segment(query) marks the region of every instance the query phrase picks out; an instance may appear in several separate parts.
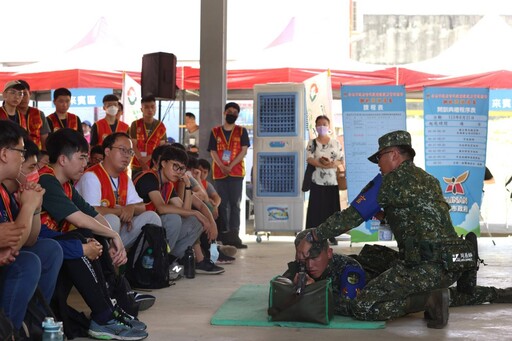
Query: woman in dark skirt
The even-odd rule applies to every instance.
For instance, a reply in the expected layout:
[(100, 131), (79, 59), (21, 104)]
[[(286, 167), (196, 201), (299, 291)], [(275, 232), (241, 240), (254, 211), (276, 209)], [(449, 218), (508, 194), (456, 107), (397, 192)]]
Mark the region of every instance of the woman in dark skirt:
[[(306, 228), (312, 228), (317, 226), (324, 221), (335, 212), (340, 210), (340, 203), (339, 192), (336, 173), (337, 168), (342, 162), (343, 154), (340, 142), (335, 138), (330, 136), (330, 121), (328, 117), (324, 115), (320, 115), (315, 119), (316, 129), (318, 133), (318, 138), (309, 141), (307, 147), (307, 162), (315, 167), (312, 178), (306, 222)], [(334, 237), (329, 240), (334, 244), (338, 244)]]

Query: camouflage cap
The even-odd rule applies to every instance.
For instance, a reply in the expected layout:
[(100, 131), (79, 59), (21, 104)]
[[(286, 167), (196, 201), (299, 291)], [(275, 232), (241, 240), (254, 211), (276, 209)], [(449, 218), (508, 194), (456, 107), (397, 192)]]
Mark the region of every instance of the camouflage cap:
[(382, 136), (378, 139), (379, 147), (378, 151), (369, 157), (368, 160), (374, 163), (378, 163), (378, 155), (383, 149), (394, 146), (407, 146), (412, 148), (411, 136), (409, 132), (401, 130), (397, 130), (386, 134)]
[[(312, 245), (309, 251), (309, 258), (316, 258), (323, 251), (321, 250), (326, 250), (328, 246), (328, 241), (329, 240), (326, 239), (312, 243)], [(297, 247), (302, 239), (304, 238), (308, 231), (309, 230), (304, 230), (296, 236), (294, 243), (295, 243), (295, 247)]]

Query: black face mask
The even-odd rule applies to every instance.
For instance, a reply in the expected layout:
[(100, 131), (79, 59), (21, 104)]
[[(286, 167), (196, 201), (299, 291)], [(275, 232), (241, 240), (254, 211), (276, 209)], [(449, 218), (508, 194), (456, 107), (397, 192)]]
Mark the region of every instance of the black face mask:
[(236, 121), (238, 117), (238, 116), (231, 114), (226, 114), (226, 118), (225, 119), (228, 124), (234, 124)]

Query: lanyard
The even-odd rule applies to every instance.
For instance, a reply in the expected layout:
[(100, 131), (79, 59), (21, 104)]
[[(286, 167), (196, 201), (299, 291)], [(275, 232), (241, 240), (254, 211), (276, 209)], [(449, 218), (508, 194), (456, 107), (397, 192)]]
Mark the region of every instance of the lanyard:
[(5, 209), (9, 219), (10, 222), (14, 221), (13, 218), (10, 205), (11, 201), (9, 196), (5, 189), (1, 184), (0, 186), (0, 190), (1, 198), (3, 202)]
[[(113, 186), (114, 190), (114, 194), (116, 202), (117, 205), (119, 200), (118, 188), (118, 184), (116, 184), (112, 176), (109, 175), (109, 177)], [(118, 180), (119, 182), (119, 179)]]

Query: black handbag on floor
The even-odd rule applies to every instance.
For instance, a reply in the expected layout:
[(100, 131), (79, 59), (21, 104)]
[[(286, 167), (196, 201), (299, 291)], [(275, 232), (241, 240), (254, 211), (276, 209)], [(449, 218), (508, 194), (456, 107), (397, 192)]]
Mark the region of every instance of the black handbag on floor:
[[(302, 184), (302, 186), (301, 191), (306, 192), (310, 190), (312, 179), (312, 175), (315, 170), (315, 166), (312, 165), (308, 163), (305, 172)], [(317, 145), (316, 144), (316, 140), (313, 140), (313, 147), (312, 152), (314, 153), (316, 149)]]

